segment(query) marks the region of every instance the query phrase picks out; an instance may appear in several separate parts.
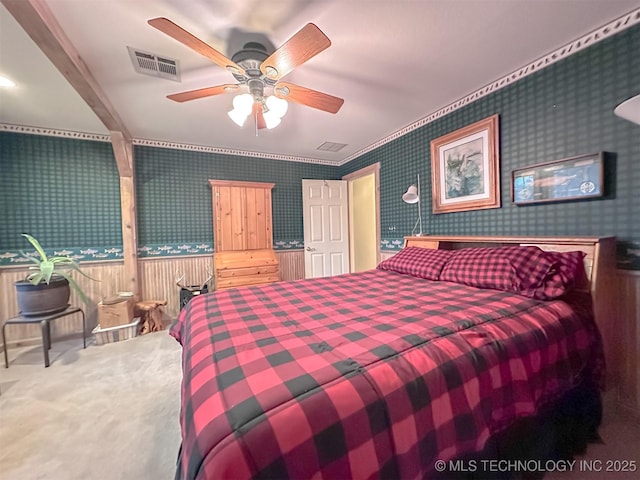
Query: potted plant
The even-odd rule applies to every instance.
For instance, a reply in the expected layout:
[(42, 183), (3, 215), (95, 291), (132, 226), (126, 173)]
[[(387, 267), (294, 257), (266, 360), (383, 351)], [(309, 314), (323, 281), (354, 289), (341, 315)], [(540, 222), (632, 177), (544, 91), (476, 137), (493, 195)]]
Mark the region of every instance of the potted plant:
[(48, 257), (38, 240), (28, 234), (22, 234), (31, 244), (35, 249), (39, 257), (31, 256), (21, 252), (23, 256), (36, 264), (29, 267), (32, 272), (28, 274), (24, 280), (16, 282), (16, 288), (18, 305), (22, 315), (41, 315), (55, 313), (67, 309), (70, 294), (70, 286), (76, 291), (83, 302), (87, 303), (88, 299), (80, 287), (71, 276), (73, 269), (91, 280), (95, 280), (82, 272), (78, 264), (71, 257), (59, 256)]

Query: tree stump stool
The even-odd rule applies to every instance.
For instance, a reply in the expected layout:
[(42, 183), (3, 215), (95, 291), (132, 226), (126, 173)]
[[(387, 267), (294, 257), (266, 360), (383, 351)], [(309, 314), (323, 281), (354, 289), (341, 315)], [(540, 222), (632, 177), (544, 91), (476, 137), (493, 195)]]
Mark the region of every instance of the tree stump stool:
[(163, 325), (162, 321), (163, 317), (162, 307), (167, 304), (167, 300), (148, 300), (146, 301), (137, 302), (135, 306), (135, 315), (140, 317), (141, 321), (140, 335), (152, 332), (163, 330)]

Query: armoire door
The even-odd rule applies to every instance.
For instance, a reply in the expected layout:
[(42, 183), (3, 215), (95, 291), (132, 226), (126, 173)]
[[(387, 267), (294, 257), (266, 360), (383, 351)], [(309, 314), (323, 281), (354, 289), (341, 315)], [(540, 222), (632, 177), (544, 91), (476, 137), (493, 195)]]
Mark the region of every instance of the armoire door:
[(209, 180), (212, 187), (213, 201), (214, 244), (216, 252), (263, 249), (269, 249), (273, 247), (272, 232), (271, 188), (275, 185), (270, 183), (225, 181)]

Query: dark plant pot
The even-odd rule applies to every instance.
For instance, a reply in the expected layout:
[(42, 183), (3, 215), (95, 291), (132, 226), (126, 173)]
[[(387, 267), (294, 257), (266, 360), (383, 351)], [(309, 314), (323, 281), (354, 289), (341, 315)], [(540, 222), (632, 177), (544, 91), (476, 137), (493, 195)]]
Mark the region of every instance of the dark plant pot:
[(26, 281), (19, 281), (15, 283), (17, 296), (17, 302), (21, 315), (28, 316), (42, 315), (56, 313), (64, 310), (67, 308), (70, 296), (70, 290), (69, 283), (65, 278), (59, 277), (52, 277), (49, 284), (41, 282), (35, 286)]

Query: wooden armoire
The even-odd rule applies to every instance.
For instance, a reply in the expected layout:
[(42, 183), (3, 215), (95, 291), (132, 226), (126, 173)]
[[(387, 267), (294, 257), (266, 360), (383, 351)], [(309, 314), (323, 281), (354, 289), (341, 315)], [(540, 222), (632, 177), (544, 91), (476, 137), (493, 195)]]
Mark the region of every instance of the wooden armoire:
[(277, 258), (273, 249), (272, 228), (272, 214), (271, 191), (274, 185), (273, 183), (209, 180), (212, 190), (214, 242), (214, 269), (215, 289), (220, 289), (275, 282), (279, 280), (279, 267)]

